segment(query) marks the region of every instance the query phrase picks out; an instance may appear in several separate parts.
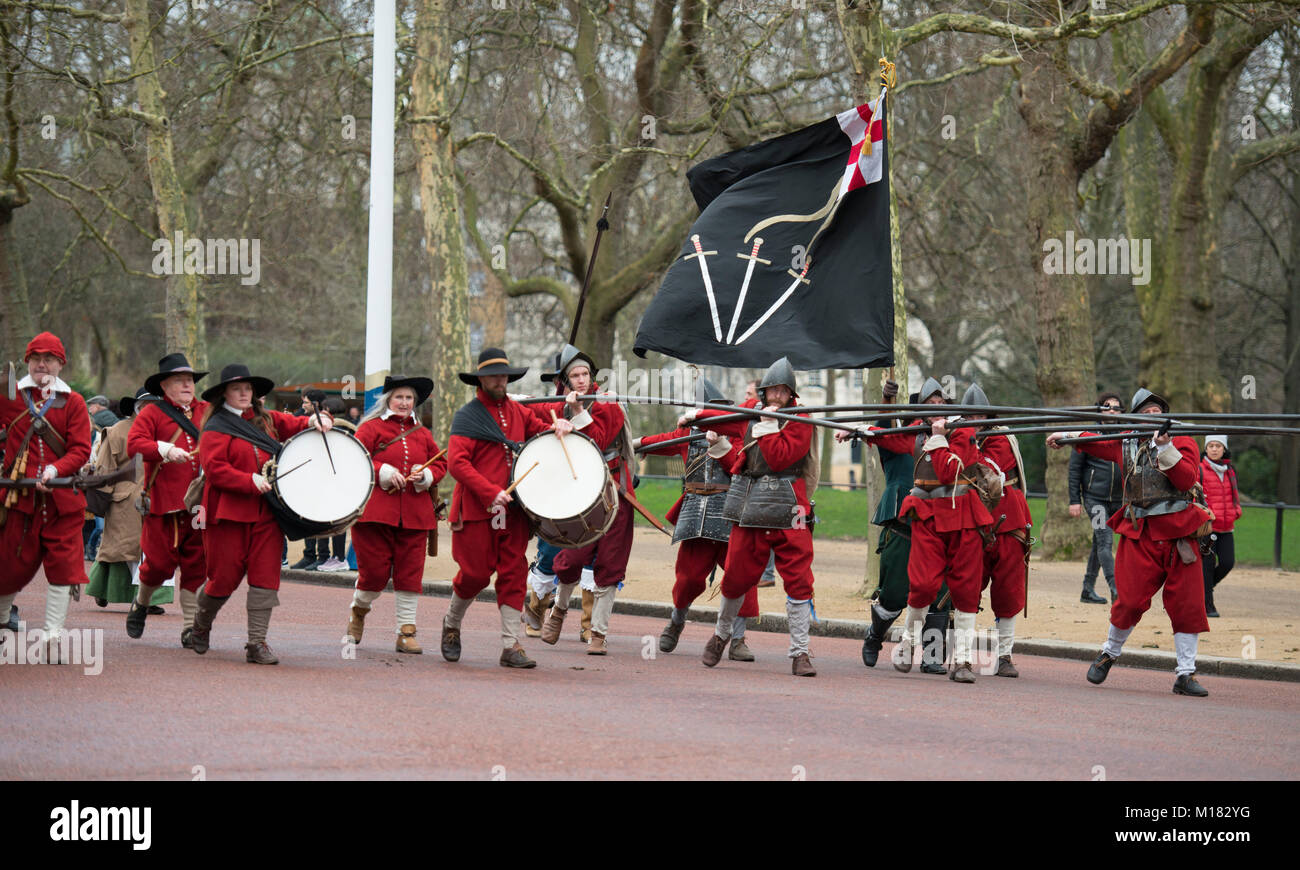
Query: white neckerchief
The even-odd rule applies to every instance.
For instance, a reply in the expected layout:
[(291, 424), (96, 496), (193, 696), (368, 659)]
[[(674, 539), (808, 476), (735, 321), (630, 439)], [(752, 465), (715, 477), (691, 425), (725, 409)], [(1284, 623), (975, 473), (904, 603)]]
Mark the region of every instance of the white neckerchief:
[[(45, 394), (47, 390), (38, 386), (30, 374), (28, 374), (21, 379), (16, 386), (16, 390), (29, 389), (34, 389)], [(56, 376), (53, 385), (48, 388), (48, 392), (52, 392), (68, 394), (72, 392), (71, 387)]]

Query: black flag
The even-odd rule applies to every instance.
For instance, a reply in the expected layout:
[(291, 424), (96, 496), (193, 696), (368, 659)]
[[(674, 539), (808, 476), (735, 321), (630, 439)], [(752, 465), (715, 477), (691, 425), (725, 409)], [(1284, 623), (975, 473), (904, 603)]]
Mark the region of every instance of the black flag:
[(882, 367), (893, 365), (893, 307), (888, 180), (883, 92), (875, 107), (866, 104), (800, 130), (704, 161), (688, 171), (687, 178), (701, 213), (639, 325), (633, 351), (640, 357), (653, 350), (696, 364), (762, 368), (784, 355), (799, 369)]

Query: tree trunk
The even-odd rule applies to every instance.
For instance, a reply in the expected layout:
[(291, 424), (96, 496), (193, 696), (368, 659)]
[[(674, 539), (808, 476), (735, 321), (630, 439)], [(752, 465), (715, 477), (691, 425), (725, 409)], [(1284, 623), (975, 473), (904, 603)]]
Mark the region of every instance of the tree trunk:
[[(133, 72), (136, 76), (136, 94), (140, 112), (145, 116), (144, 126), (150, 178), (160, 236), (174, 246), (177, 236), (186, 242), (191, 238), (185, 198), (173, 155), (173, 140), (153, 40), (153, 29), (160, 23), (150, 18), (148, 0), (125, 0), (123, 23), (129, 35)], [(207, 364), (205, 329), (200, 294), (200, 276), (181, 269), (181, 274), (169, 274), (166, 279), (165, 315), (165, 340), (167, 352), (183, 352), (195, 368), (205, 368)]]
[[(1287, 159), (1291, 166), (1291, 234), (1289, 259), (1284, 264), (1287, 296), (1285, 306), (1286, 315), (1283, 359), (1285, 364), (1283, 376), (1283, 412), (1288, 413), (1300, 413), (1300, 156), (1292, 155)], [(1300, 504), (1300, 438), (1288, 437), (1282, 439), (1279, 456), (1278, 498), (1288, 504)], [(1290, 91), (1293, 108), (1300, 94), (1300, 52), (1292, 50), (1287, 54), (1290, 70)], [(1292, 111), (1292, 129), (1300, 133), (1300, 113)]]
[[(1027, 225), (1030, 243), (1032, 301), (1037, 310), (1038, 386), (1045, 406), (1081, 404), (1092, 400), (1096, 382), (1087, 278), (1077, 274), (1049, 274), (1044, 263), (1045, 243), (1053, 239), (1064, 245), (1067, 230), (1078, 234), (1078, 174), (1072, 152), (1075, 114), (1071, 90), (1052, 62), (1047, 49), (1025, 50), (1021, 73), (1019, 110), (1027, 125), (1030, 160), (1024, 170), (1027, 192)], [(1088, 524), (1069, 519), (1067, 480), (1069, 450), (1048, 451), (1046, 477), (1048, 500), (1041, 538), (1045, 558), (1080, 559), (1087, 553), (1092, 539)], [(1073, 251), (1066, 249), (1065, 257), (1073, 257)]]
[(455, 183), (452, 143), (446, 118), (450, 105), (447, 89), (452, 62), (451, 0), (419, 0), (416, 12), (416, 59), (412, 77), (412, 107), (415, 117), (439, 117), (439, 122), (415, 124), (412, 139), (416, 147), (426, 249), (430, 259), (430, 312), (434, 343), (430, 372), (435, 384), (433, 399), (433, 431), (439, 444), (446, 446), (453, 413), (469, 398), (469, 389), (460, 383), (457, 372), (469, 370), (468, 272), (461, 227), (459, 195)]
[[(834, 431), (828, 427), (820, 427), (822, 440), (821, 449), (819, 478), (821, 482), (829, 484), (832, 480), (833, 470), (833, 453), (836, 442), (834, 438)], [(836, 385), (835, 381), (838, 375), (837, 371), (833, 369), (825, 370), (826, 383), (825, 394), (826, 404), (831, 405), (836, 404)]]

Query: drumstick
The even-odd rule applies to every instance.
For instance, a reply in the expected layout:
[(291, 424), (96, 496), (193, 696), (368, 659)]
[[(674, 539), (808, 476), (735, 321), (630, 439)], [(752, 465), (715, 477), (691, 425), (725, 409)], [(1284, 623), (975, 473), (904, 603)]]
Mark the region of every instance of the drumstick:
[(506, 489), (504, 491), (505, 494), (509, 495), (522, 481), (539, 463), (539, 462), (535, 462)]
[(445, 454), (448, 448), (444, 448), (443, 450), (423, 464), (412, 470), (408, 476), (409, 477), (420, 474), (434, 462)]
[[(563, 441), (562, 437), (557, 434), (557, 438), (570, 468), (574, 480), (579, 479), (566, 446)], [(553, 423), (557, 421), (556, 412), (551, 408), (550, 413)]]
[(275, 480), (279, 480), (313, 460), (309, 458), (282, 473), (277, 473), (273, 476)]
[(323, 423), (319, 407), (315, 407), (315, 415), (317, 423), (320, 428), (318, 430), (322, 436), (326, 453), (330, 463), (332, 473), (337, 475), (329, 444), (329, 440), (323, 428)]

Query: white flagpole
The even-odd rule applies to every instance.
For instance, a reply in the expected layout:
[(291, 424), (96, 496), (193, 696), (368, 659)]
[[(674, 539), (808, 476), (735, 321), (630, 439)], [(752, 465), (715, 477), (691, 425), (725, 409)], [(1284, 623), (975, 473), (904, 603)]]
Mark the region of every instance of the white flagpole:
[(365, 405), (367, 409), (376, 401), (391, 365), (393, 201), (394, 193), (395, 55), (395, 0), (376, 0), (375, 9), (373, 47), (368, 261), (367, 278), (365, 366)]

